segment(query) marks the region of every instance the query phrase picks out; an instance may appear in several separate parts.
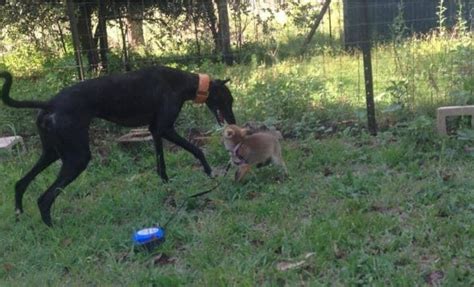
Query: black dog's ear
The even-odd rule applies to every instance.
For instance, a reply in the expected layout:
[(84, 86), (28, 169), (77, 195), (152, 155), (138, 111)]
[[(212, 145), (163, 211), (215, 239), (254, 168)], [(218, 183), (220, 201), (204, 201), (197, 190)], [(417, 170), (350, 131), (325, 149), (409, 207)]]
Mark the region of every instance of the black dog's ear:
[(219, 79), (214, 80), (217, 81), (215, 82), (221, 85), (224, 85), (230, 81), (230, 79), (221, 80)]

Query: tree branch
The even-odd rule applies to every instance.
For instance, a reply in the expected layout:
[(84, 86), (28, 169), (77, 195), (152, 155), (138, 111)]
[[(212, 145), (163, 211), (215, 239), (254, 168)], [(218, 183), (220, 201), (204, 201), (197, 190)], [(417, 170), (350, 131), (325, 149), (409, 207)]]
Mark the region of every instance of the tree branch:
[(321, 12), (317, 15), (309, 33), (304, 42), (301, 48), (300, 54), (304, 54), (306, 51), (308, 45), (311, 41), (321, 21), (328, 9), (331, 2), (331, 0), (326, 0), (322, 7)]

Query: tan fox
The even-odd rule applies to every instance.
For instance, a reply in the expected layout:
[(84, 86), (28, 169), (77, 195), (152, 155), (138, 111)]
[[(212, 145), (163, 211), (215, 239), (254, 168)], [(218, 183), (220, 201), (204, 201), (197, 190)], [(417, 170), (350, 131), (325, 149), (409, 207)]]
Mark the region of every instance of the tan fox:
[(260, 167), (272, 163), (280, 166), (283, 168), (285, 175), (289, 175), (284, 161), (281, 154), (281, 147), (279, 141), (279, 133), (262, 131), (249, 134), (248, 130), (235, 125), (227, 125), (223, 132), (223, 139), (225, 148), (230, 154), (232, 163), (239, 167), (235, 175), (235, 180), (240, 181), (253, 165)]

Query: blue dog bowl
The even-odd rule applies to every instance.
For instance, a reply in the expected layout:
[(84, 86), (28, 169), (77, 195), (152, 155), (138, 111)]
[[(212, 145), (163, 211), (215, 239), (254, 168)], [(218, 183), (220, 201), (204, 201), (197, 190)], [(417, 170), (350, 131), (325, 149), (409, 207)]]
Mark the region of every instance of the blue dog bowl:
[(149, 228), (145, 228), (137, 231), (133, 234), (133, 242), (134, 246), (146, 249), (146, 250), (150, 251), (152, 250), (165, 241), (165, 232), (164, 228), (160, 227), (153, 227)]

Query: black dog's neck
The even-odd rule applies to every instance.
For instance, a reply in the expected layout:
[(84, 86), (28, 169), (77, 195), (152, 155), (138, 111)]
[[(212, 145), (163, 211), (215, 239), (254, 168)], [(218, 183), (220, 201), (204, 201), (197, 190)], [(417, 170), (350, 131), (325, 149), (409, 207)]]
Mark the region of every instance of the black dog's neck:
[(192, 78), (191, 83), (188, 88), (184, 91), (185, 97), (185, 101), (190, 100), (194, 101), (196, 99), (199, 87), (199, 75), (197, 74), (192, 74)]
[(182, 102), (195, 100), (199, 86), (199, 75), (196, 73), (192, 73), (172, 68), (159, 66), (161, 67), (151, 67), (148, 69), (151, 73), (156, 74), (157, 80), (158, 82), (165, 81), (164, 85), (168, 86)]

